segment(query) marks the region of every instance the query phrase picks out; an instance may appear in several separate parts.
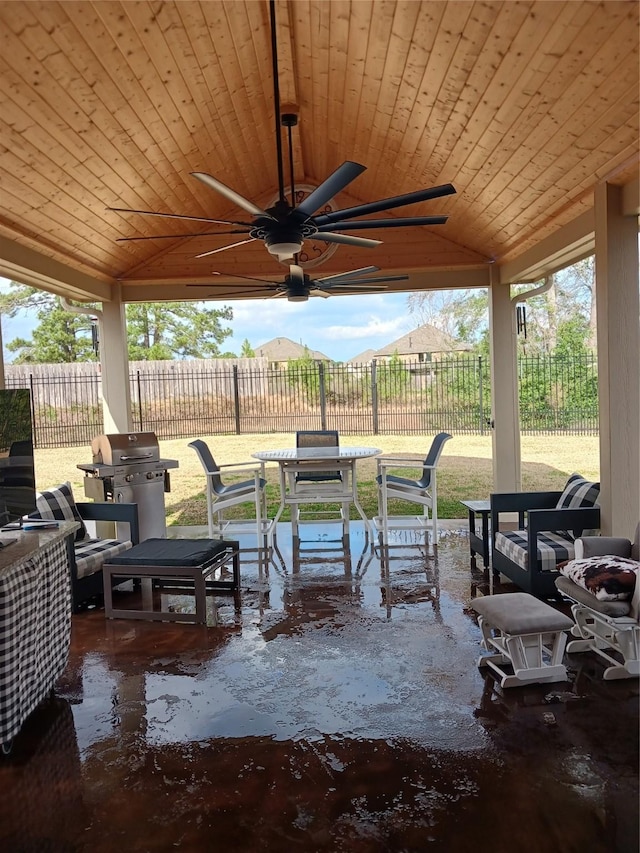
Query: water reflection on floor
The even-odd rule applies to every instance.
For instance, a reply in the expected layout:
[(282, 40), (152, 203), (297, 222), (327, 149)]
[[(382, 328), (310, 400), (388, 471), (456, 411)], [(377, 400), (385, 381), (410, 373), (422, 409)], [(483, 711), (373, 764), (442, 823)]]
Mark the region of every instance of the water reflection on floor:
[[(470, 572), (467, 540), (463, 530), (443, 531), (436, 554), (404, 532), (387, 554), (372, 553), (362, 526), (353, 522), (349, 539), (332, 538), (326, 527), (303, 527), (303, 541), (294, 547), (287, 524), (279, 533), (276, 551), (267, 559), (250, 550), (242, 553), (242, 596), (209, 597), (208, 627), (129, 620), (105, 620), (101, 609), (75, 616), (70, 661), (53, 701), (43, 703), (18, 736), (12, 757), (0, 765), (0, 838), (6, 850), (149, 851), (179, 850), (278, 851), (568, 850), (609, 851), (637, 850), (638, 682), (602, 682), (600, 664), (589, 655), (571, 657), (568, 682), (502, 690), (476, 668), (480, 634), (468, 600), (488, 589), (485, 575)], [(193, 608), (192, 596), (155, 592), (176, 609)]]

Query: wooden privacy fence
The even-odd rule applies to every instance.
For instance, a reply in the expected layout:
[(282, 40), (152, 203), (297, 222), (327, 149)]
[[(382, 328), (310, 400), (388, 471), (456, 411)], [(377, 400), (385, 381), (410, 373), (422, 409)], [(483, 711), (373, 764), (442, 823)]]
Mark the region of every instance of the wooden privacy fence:
[[(237, 433), (286, 433), (301, 429), (335, 429), (348, 434), (431, 434), (443, 430), (453, 433), (482, 434), (490, 429), (491, 396), (488, 366), (482, 358), (467, 355), (446, 357), (436, 362), (375, 361), (360, 365), (294, 361), (279, 367), (270, 366), (266, 359), (198, 360), (175, 362), (131, 362), (130, 369), (133, 429), (153, 432), (161, 439)], [(36, 447), (56, 447), (89, 444), (94, 436), (103, 432), (100, 365), (94, 363), (51, 365), (7, 365), (6, 386), (31, 388)], [(597, 367), (594, 355), (577, 358), (528, 357), (519, 359), (520, 426), (525, 433), (598, 434)]]

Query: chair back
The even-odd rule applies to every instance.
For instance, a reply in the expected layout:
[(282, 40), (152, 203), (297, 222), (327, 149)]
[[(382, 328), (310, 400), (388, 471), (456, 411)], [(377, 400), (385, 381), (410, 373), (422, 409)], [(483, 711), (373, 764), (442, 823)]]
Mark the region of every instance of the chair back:
[[(296, 432), (296, 448), (339, 447), (339, 434), (337, 430), (302, 430)], [(315, 481), (338, 480), (342, 479), (340, 471), (322, 471), (301, 475), (297, 475), (295, 480)]]
[(453, 437), (444, 431), (436, 435), (433, 440), (424, 462), (423, 475), (419, 481), (421, 488), (428, 488), (431, 482), (432, 476), (432, 471), (437, 465), (445, 443)]
[(220, 475), (219, 467), (217, 465), (206, 442), (196, 439), (187, 445), (194, 449), (197, 454), (204, 469), (210, 479), (213, 491), (217, 493), (223, 488), (223, 484)]

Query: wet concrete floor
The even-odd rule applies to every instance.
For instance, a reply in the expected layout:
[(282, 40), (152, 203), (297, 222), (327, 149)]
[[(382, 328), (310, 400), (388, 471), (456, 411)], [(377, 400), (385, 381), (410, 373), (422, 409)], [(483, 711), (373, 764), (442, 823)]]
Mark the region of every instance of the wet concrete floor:
[[(568, 682), (503, 690), (477, 666), (480, 634), (469, 600), (488, 589), (483, 573), (470, 571), (468, 541), (463, 530), (443, 531), (436, 557), (403, 533), (386, 567), (367, 548), (362, 527), (352, 522), (348, 546), (328, 539), (327, 528), (305, 528), (303, 544), (293, 549), (288, 525), (282, 525), (272, 562), (259, 566), (256, 552), (242, 551), (242, 598), (210, 597), (208, 626), (106, 619), (100, 608), (74, 616), (71, 659), (52, 699), (46, 700), (26, 722), (9, 757), (0, 762), (0, 848), (8, 853), (54, 851), (323, 851), (446, 851), (634, 853), (638, 850), (638, 681), (602, 682), (603, 665), (591, 654), (567, 656)], [(171, 595), (174, 607), (193, 609), (191, 596)], [(122, 593), (119, 603), (135, 602), (136, 593)]]

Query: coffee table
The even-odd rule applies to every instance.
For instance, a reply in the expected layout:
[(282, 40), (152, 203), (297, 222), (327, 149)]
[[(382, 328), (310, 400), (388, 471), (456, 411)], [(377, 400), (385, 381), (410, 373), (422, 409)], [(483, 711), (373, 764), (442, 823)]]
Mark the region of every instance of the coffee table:
[[(173, 539), (154, 538), (146, 540), (117, 556), (113, 562), (103, 564), (105, 618), (134, 618), (158, 621), (177, 621), (198, 624), (206, 624), (206, 591), (237, 593), (240, 587), (239, 542), (210, 539)], [(190, 587), (192, 582), (196, 605), (196, 614), (158, 610), (148, 609), (117, 609), (113, 607), (112, 585), (114, 577), (148, 579), (151, 585), (154, 579), (165, 585), (173, 582)], [(230, 560), (232, 564), (232, 577), (228, 580), (222, 579), (222, 570)]]

